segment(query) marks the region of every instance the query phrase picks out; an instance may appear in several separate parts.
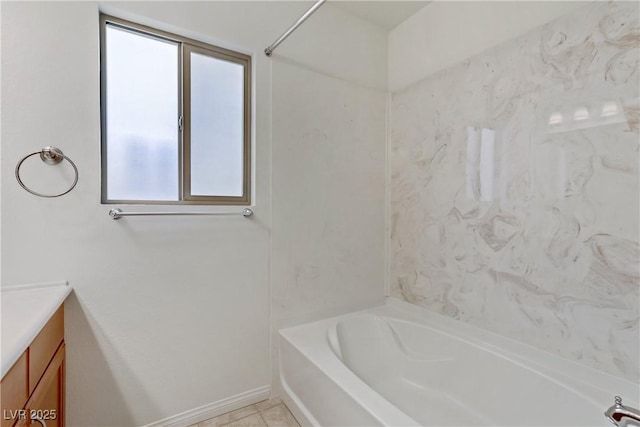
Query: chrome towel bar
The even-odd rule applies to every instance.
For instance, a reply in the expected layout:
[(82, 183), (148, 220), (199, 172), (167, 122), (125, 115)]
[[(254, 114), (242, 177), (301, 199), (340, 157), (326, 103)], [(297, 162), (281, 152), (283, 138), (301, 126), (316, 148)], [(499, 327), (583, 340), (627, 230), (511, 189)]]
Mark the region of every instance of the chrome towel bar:
[(245, 208), (241, 211), (225, 212), (124, 212), (118, 208), (114, 208), (109, 211), (109, 215), (113, 220), (118, 220), (126, 216), (210, 216), (241, 215), (248, 218), (253, 215), (253, 211), (249, 208)]

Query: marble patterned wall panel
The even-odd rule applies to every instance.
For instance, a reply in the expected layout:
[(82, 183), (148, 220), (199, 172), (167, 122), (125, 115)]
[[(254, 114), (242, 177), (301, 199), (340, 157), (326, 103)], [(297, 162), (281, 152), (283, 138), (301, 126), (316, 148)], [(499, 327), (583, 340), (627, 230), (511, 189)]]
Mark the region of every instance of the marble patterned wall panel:
[(272, 61), (272, 253), (272, 317), (277, 328), (384, 303), (384, 242), (386, 93), (332, 77), (279, 60)]
[(640, 23), (638, 2), (597, 2), (393, 94), (390, 107), (390, 160), (391, 176), (390, 261), (392, 294), (405, 300), (619, 376), (638, 383), (639, 337), (639, 90)]

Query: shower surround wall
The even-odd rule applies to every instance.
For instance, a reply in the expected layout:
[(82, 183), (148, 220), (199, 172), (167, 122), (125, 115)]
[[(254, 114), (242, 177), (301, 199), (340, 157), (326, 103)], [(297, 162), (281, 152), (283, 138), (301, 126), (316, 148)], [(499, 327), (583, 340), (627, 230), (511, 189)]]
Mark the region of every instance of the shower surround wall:
[(272, 200), (273, 204), (272, 316), (277, 328), (383, 304), (384, 292), (381, 279), (384, 275), (384, 188), (386, 93), (382, 90), (367, 88), (274, 59), (272, 64), (273, 138)]
[[(335, 59), (344, 70), (340, 73), (318, 66), (309, 67), (299, 60), (303, 52), (296, 53), (289, 41), (281, 46), (271, 59), (271, 101), (272, 139), (271, 188), (272, 194), (271, 263), (271, 308), (272, 394), (279, 395), (278, 329), (384, 303), (385, 221), (385, 142), (386, 130), (387, 32), (382, 28), (344, 13), (330, 4), (326, 4), (294, 34), (305, 54)], [(354, 58), (336, 58), (333, 46), (345, 43), (338, 34), (329, 34), (321, 41), (315, 35), (325, 30), (339, 28), (342, 23), (352, 30), (349, 49), (354, 49)], [(323, 21), (317, 18), (333, 10), (333, 21)], [(363, 54), (371, 60), (364, 64), (356, 57)]]
[[(274, 334), (279, 328), (383, 304), (384, 300), (384, 208), (386, 92), (332, 77), (279, 60), (272, 61), (272, 113), (273, 127), (272, 200), (272, 319)], [(277, 351), (277, 335), (273, 335), (273, 352)]]
[(473, 57), (392, 94), (390, 106), (390, 293), (407, 301), (631, 380), (638, 382), (639, 193), (638, 188), (640, 110), (638, 60), (640, 36), (638, 2), (592, 3), (518, 38)]

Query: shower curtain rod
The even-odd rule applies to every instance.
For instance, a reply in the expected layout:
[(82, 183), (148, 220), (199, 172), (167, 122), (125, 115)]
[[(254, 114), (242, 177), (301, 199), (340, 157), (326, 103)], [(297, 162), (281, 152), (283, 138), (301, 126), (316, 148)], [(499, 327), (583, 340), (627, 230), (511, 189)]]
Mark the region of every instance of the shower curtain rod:
[(270, 57), (275, 49), (294, 31), (310, 16), (327, 0), (318, 0), (314, 5), (281, 35), (278, 39), (265, 49), (266, 56)]

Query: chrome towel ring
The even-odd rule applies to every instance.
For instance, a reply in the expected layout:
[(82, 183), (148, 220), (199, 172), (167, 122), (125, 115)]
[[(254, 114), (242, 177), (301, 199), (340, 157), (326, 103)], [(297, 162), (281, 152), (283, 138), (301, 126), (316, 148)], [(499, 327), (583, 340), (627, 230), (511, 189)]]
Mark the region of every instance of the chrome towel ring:
[[(76, 185), (78, 181), (79, 175), (78, 169), (73, 161), (68, 157), (58, 148), (51, 146), (46, 146), (42, 150), (31, 153), (23, 157), (18, 163), (15, 170), (15, 176), (20, 186), (25, 190), (30, 193), (40, 197), (53, 198), (62, 196), (70, 192)], [(73, 183), (67, 190), (58, 194), (50, 195), (44, 194), (34, 191), (26, 186), (23, 182), (20, 176), (20, 168), (25, 160), (37, 154), (39, 154), (42, 161), (50, 165), (55, 165), (60, 163), (64, 160), (67, 160), (73, 168), (75, 173), (75, 177)]]

